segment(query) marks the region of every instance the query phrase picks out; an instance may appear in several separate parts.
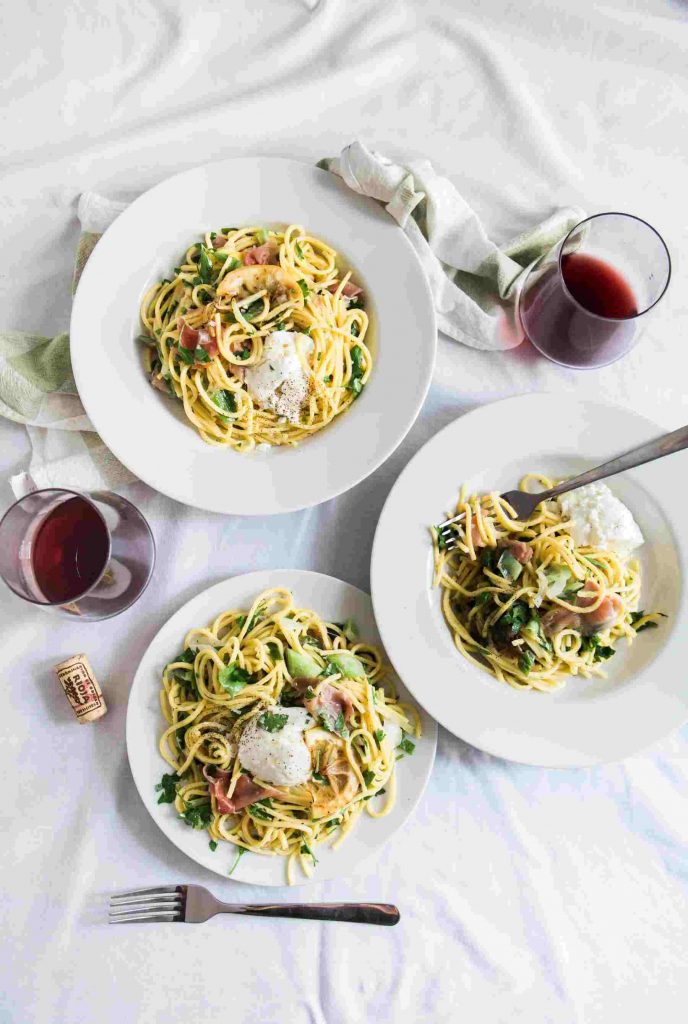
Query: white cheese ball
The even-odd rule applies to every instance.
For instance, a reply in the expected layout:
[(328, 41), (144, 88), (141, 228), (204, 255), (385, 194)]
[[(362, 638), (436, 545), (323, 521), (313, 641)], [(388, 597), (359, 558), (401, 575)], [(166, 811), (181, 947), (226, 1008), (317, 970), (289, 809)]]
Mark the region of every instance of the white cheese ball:
[(284, 725), (272, 732), (260, 725), (263, 713), (252, 719), (244, 729), (239, 742), (239, 758), (241, 765), (259, 779), (277, 786), (289, 786), (307, 782), (311, 777), (311, 756), (304, 739), (304, 731), (314, 723), (311, 715), (303, 708), (289, 708), (277, 706), (270, 709), (268, 716), (284, 716), (287, 720)]
[(620, 501), (604, 483), (594, 483), (562, 495), (557, 499), (563, 515), (571, 521), (570, 531), (576, 546), (591, 546), (614, 551), (624, 557), (644, 542), (643, 536), (629, 509)]

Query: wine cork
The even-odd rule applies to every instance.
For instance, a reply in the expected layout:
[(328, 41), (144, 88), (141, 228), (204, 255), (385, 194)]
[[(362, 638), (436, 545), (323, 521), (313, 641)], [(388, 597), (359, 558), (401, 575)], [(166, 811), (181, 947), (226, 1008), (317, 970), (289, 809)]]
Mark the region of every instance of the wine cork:
[(92, 668), (85, 654), (78, 654), (55, 666), (55, 671), (79, 723), (85, 723), (97, 720), (105, 714), (107, 710), (103, 695)]

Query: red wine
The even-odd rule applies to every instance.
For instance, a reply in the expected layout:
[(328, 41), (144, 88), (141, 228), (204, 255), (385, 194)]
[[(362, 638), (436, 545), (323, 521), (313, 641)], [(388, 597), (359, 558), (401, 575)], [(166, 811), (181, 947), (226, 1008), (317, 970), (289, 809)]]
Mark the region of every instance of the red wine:
[(103, 520), (90, 503), (77, 495), (62, 502), (52, 510), (38, 528), (31, 547), (31, 565), (36, 582), (46, 600), (53, 603), (66, 603), (74, 600), (96, 583), (106, 565), (109, 554), (109, 535)]
[(632, 289), (623, 276), (613, 267), (601, 259), (585, 254), (574, 253), (562, 256), (561, 267), (562, 275), (569, 292), (578, 303), (592, 313), (605, 318), (622, 319), (638, 316), (638, 305)]
[(560, 274), (559, 266), (551, 266), (527, 288), (520, 301), (519, 308), (521, 323), (526, 335), (537, 349), (555, 361), (567, 366), (580, 367), (602, 366), (614, 362), (631, 348), (638, 332), (638, 303), (633, 290), (619, 271), (600, 258), (578, 253), (563, 255)]

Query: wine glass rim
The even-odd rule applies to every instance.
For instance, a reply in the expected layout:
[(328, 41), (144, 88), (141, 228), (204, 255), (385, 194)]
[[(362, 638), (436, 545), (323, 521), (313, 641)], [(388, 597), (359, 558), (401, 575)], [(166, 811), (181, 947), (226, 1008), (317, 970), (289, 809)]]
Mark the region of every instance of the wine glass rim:
[(3, 580), (11, 591), (21, 598), (40, 607), (63, 607), (77, 602), (89, 594), (100, 582), (109, 564), (111, 557), (111, 534), (105, 518), (90, 497), (83, 492), (61, 487), (46, 487), (32, 491), (15, 500), (5, 512), (0, 520), (0, 531), (6, 518), (12, 510), (26, 500), (40, 494), (52, 493), (70, 495), (78, 497), (87, 502), (99, 517), (104, 527), (107, 538), (107, 556), (104, 561), (103, 567), (96, 580), (85, 589), (66, 601), (41, 601), (18, 592), (3, 576)]
[[(672, 268), (671, 257), (667, 246), (661, 234), (650, 223), (639, 216), (622, 211), (605, 211), (587, 216), (571, 228), (561, 243), (557, 263), (558, 270), (562, 286), (566, 294), (576, 306), (589, 316), (605, 322), (612, 322), (617, 323), (634, 321), (645, 315), (658, 304), (665, 294), (671, 280)], [(608, 317), (592, 312), (575, 298), (567, 287), (562, 268), (562, 262), (565, 246), (572, 234), (584, 225), (597, 219), (611, 216), (624, 217), (641, 223), (657, 236), (665, 252), (667, 261), (667, 274), (663, 289), (654, 301), (648, 306), (632, 316), (624, 317)]]

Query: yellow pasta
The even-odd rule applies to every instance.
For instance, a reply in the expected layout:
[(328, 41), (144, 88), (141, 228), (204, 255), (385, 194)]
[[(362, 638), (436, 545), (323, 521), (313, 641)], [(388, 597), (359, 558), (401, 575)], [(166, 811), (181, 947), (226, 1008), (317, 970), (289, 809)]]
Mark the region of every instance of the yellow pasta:
[[(358, 640), (355, 623), (327, 623), (309, 609), (295, 607), (290, 591), (278, 587), (258, 595), (249, 609), (222, 612), (208, 627), (192, 629), (184, 638), (184, 650), (163, 670), (160, 702), (166, 724), (158, 748), (172, 770), (160, 782), (161, 802), (174, 802), (177, 811), (190, 826), (207, 830), (213, 850), (224, 841), (243, 851), (286, 857), (289, 882), (297, 865), (308, 875), (315, 863), (318, 844), (329, 841), (338, 846), (363, 812), (381, 818), (394, 806), (396, 760), (415, 749), (409, 736), (420, 736), (420, 718), (413, 707), (399, 703), (377, 647)], [(274, 732), (284, 727), (285, 709), (306, 704), (310, 720), (303, 734), (310, 765), (306, 781), (281, 787), (252, 776), (241, 764), (239, 750), (242, 734), (251, 725)], [(231, 812), (224, 809), (248, 792), (252, 802)], [(311, 675), (304, 679), (296, 674), (307, 669)]]
[[(296, 224), (282, 231), (253, 226), (210, 232), (186, 251), (172, 277), (156, 283), (142, 299), (141, 314), (148, 372), (153, 386), (182, 401), (185, 415), (206, 443), (245, 452), (260, 446), (294, 446), (318, 431), (347, 410), (369, 380), (373, 359), (366, 341), (370, 320), (362, 305), (361, 290), (337, 263), (337, 252)], [(300, 398), (295, 415), (290, 418), (254, 398), (245, 383), (245, 371), (260, 364), (267, 338), (278, 330), (309, 337), (308, 352), (299, 352), (304, 374), (304, 394)], [(254, 259), (268, 259), (268, 263), (251, 264)]]
[[(661, 613), (638, 612), (642, 576), (637, 559), (626, 560), (610, 550), (576, 546), (556, 500), (541, 504), (527, 521), (519, 522), (513, 509), (497, 494), (467, 496), (463, 489), (453, 515), (463, 512), (466, 519), (455, 527), (459, 545), (449, 553), (441, 544), (437, 530), (433, 528), (434, 562), (433, 586), (440, 588), (443, 613), (458, 650), (469, 660), (515, 688), (550, 692), (562, 687), (571, 675), (586, 678), (606, 675), (604, 664), (614, 655), (616, 643), (622, 638), (632, 642), (639, 631), (657, 625)], [(557, 482), (533, 472), (522, 479), (521, 490), (548, 490)]]

